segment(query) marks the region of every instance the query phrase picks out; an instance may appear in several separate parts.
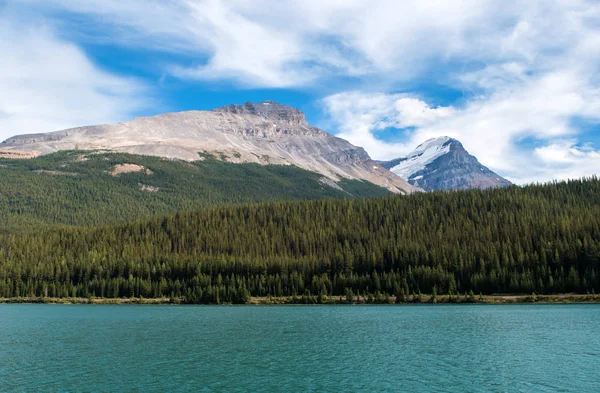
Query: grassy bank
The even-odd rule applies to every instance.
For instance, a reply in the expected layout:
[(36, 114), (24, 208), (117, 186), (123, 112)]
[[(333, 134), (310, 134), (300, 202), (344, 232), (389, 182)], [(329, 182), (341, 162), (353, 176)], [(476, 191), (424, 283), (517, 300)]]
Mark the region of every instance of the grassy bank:
[[(354, 297), (350, 300), (344, 297), (327, 297), (309, 296), (287, 297), (252, 297), (248, 299), (247, 305), (267, 305), (322, 304), (435, 304), (502, 304), (539, 303), (543, 304), (558, 303), (564, 304), (573, 303), (600, 303), (600, 295), (590, 294), (572, 294), (540, 295), (533, 294), (529, 295), (470, 295), (446, 296), (418, 295), (410, 296), (402, 301), (393, 296), (389, 297), (382, 296), (378, 298), (372, 297)], [(61, 298), (45, 297), (20, 297), (16, 298), (0, 298), (0, 303), (9, 304), (133, 304), (146, 304), (150, 305), (167, 304), (188, 304), (184, 298), (100, 298), (94, 297), (90, 298), (76, 297)]]

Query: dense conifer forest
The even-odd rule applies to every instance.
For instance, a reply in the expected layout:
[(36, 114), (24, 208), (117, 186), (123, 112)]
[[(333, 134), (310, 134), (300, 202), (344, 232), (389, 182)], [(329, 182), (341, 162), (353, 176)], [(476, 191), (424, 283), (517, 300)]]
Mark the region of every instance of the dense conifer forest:
[(389, 196), (372, 199), (338, 199), (217, 206), (122, 225), (93, 228), (66, 228), (0, 235), (0, 297), (107, 297), (181, 298), (190, 303), (246, 303), (250, 296), (296, 296), (300, 298), (321, 300), (328, 296), (393, 296), (400, 301), (419, 294), (512, 294), (596, 293), (600, 291), (600, 180), (592, 179), (500, 189), (426, 193), (407, 196)]
[[(168, 160), (156, 157), (109, 153), (100, 154), (87, 152), (66, 151), (27, 160), (0, 159), (0, 232), (20, 231), (44, 227), (65, 225), (88, 226), (122, 223), (163, 214), (220, 204), (251, 202), (334, 198), (370, 197), (386, 195), (388, 191), (371, 183), (353, 180), (342, 180), (338, 184), (343, 190), (330, 187), (320, 182), (321, 175), (291, 166), (226, 163), (205, 155), (203, 161), (189, 162)], [(142, 171), (111, 175), (117, 165), (134, 164), (144, 167)]]

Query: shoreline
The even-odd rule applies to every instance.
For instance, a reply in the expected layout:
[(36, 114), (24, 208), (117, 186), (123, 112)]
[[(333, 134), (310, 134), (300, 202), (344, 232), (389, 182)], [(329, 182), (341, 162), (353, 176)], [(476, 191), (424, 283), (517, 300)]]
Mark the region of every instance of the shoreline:
[[(430, 295), (424, 295), (410, 296), (405, 302), (396, 302), (395, 296), (383, 297), (376, 299), (364, 297), (354, 297), (351, 302), (342, 296), (329, 296), (320, 299), (316, 296), (257, 297), (250, 297), (248, 302), (239, 305), (346, 305), (380, 305), (384, 304), (397, 305), (424, 304), (565, 304), (600, 303), (600, 295), (592, 294), (570, 294), (538, 295), (533, 294), (529, 295), (480, 295), (472, 296), (456, 295), (452, 296), (446, 295), (439, 295), (434, 297)], [(216, 303), (188, 303), (185, 298), (101, 298), (93, 297), (89, 298), (79, 297), (58, 298), (46, 297), (19, 297), (17, 298), (0, 298), (0, 304), (91, 304), (144, 305), (212, 305)]]

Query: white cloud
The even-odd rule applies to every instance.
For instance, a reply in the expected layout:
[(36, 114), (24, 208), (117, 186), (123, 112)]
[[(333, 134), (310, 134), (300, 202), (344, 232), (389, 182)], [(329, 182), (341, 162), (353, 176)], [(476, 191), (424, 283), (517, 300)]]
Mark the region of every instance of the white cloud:
[[(539, 159), (542, 169), (542, 175), (545, 172), (552, 172), (558, 175), (554, 176), (563, 179), (570, 178), (577, 178), (594, 174), (600, 174), (600, 151), (594, 149), (590, 146), (581, 147), (576, 145), (576, 141), (572, 140), (559, 140), (538, 148), (534, 149), (534, 156)], [(539, 173), (532, 173), (527, 182), (533, 182), (538, 181)]]
[(420, 99), (401, 94), (365, 93), (355, 91), (335, 94), (324, 98), (322, 102), (332, 122), (325, 128), (334, 128), (339, 130), (339, 136), (355, 144), (363, 147), (377, 158), (395, 158), (411, 150), (414, 146), (410, 142), (404, 143), (385, 142), (376, 138), (375, 133), (386, 128), (399, 128), (424, 127), (434, 125), (449, 118), (454, 115), (456, 109), (449, 107), (441, 107), (433, 108)]
[(379, 140), (373, 135), (374, 131), (380, 130), (390, 127), (402, 127), (401, 122), (397, 117), (396, 102), (402, 99), (401, 95), (390, 95), (381, 93), (369, 94), (364, 94), (360, 92), (347, 92), (329, 96), (323, 99), (323, 104), (326, 108), (332, 122), (327, 128), (334, 128), (340, 131), (339, 136), (357, 145), (365, 148), (375, 158), (390, 158), (398, 156), (398, 152), (406, 152), (409, 147), (402, 144), (385, 142)]
[(599, 153), (589, 146), (583, 147), (576, 146), (576, 141), (572, 140), (565, 140), (563, 141), (557, 141), (551, 144), (542, 147), (534, 148), (534, 154), (536, 155), (544, 162), (550, 164), (566, 164), (579, 163), (582, 159), (585, 160), (589, 159), (598, 161), (600, 158), (600, 153)]
[(487, 0), (476, 1), (464, 0), (447, 1), (433, 0), (408, 1), (380, 0), (375, 4), (370, 0), (291, 0), (283, 2), (272, 0), (173, 0), (169, 1), (149, 0), (18, 0), (20, 4), (47, 10), (63, 10), (93, 17), (94, 23), (105, 26), (98, 35), (122, 44), (185, 53), (195, 58), (192, 64), (175, 64), (170, 71), (179, 77), (212, 80), (233, 80), (250, 87), (288, 87), (313, 85), (316, 81), (335, 76), (371, 77), (387, 83), (408, 80), (431, 70), (432, 61), (446, 63), (476, 53), (479, 59), (494, 59), (499, 56), (498, 49), (503, 44), (503, 57), (518, 56), (527, 48), (515, 47), (514, 43), (503, 41), (526, 7), (507, 6), (502, 2)]
[(442, 107), (432, 108), (427, 104), (421, 100), (407, 97), (403, 97), (396, 100), (394, 104), (394, 108), (397, 113), (395, 118), (399, 122), (394, 126), (399, 127), (411, 127), (416, 126), (421, 127), (432, 124), (452, 116), (455, 111), (452, 107)]
[(130, 117), (132, 113), (146, 102), (142, 95), (144, 89), (139, 83), (132, 80), (115, 76), (96, 67), (77, 46), (59, 39), (45, 26), (29, 27), (0, 21), (0, 54), (0, 92), (0, 141), (15, 134), (44, 132), (84, 125), (123, 120)]
[[(215, 0), (198, 1), (186, 0), (175, 1), (139, 0), (92, 0), (84, 2), (76, 0), (23, 0), (30, 6), (35, 6), (45, 10), (65, 10), (94, 18), (94, 23), (105, 27), (96, 39), (110, 40), (124, 45), (188, 55), (194, 60), (180, 64), (172, 64), (165, 72), (186, 79), (217, 80), (232, 80), (246, 87), (286, 87), (307, 85), (319, 77), (336, 72), (346, 74), (361, 73), (356, 69), (358, 65), (347, 59), (348, 51), (337, 47), (338, 43), (330, 45), (321, 41), (320, 33), (329, 34), (303, 19), (302, 9), (310, 13), (315, 7), (308, 8), (301, 2), (295, 3), (300, 13), (288, 12), (294, 8), (294, 4), (282, 4), (278, 2), (219, 1)], [(274, 15), (275, 10), (280, 10), (282, 14)], [(117, 34), (106, 33), (112, 31)]]

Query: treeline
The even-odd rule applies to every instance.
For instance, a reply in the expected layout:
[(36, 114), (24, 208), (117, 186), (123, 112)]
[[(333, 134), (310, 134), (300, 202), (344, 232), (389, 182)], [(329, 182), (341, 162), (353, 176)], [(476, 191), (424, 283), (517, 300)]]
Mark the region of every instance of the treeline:
[(512, 294), (600, 293), (600, 180), (592, 178), (574, 181), (500, 189), (432, 193), (361, 200), (330, 200), (267, 203), (238, 206), (221, 206), (113, 227), (69, 229), (0, 236), (0, 297), (183, 297), (191, 303), (245, 303), (250, 296), (396, 296), (401, 299), (420, 294)]
[[(206, 156), (203, 161), (187, 162), (153, 157), (114, 153), (97, 154), (92, 152), (65, 151), (32, 159), (13, 160), (0, 158), (0, 232), (11, 232), (60, 226), (92, 226), (117, 224), (185, 210), (192, 210), (219, 204), (333, 198), (370, 197), (386, 195), (388, 191), (371, 183), (353, 180), (342, 180), (339, 184), (344, 190), (335, 189), (320, 182), (321, 175), (292, 166), (226, 163)], [(115, 167), (121, 164), (135, 164), (144, 167), (143, 171), (110, 176)]]

